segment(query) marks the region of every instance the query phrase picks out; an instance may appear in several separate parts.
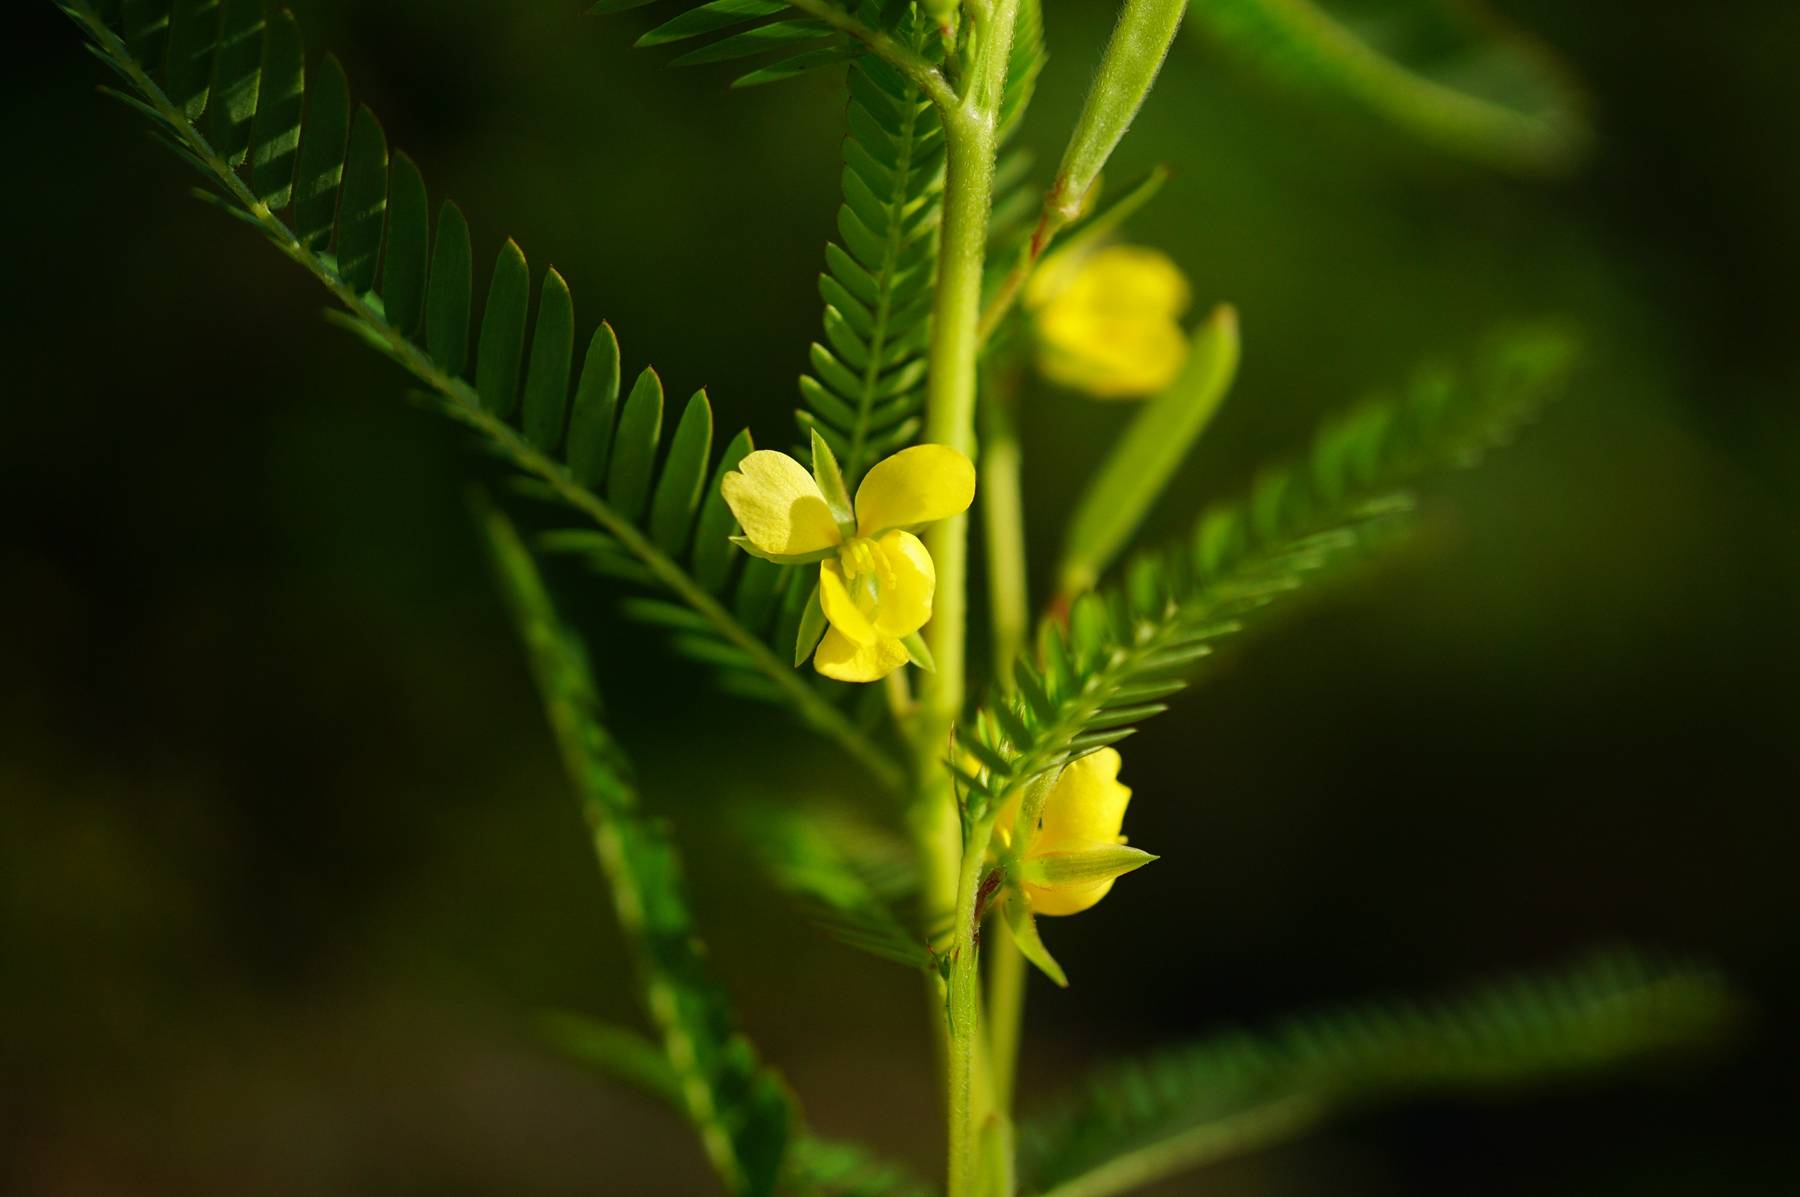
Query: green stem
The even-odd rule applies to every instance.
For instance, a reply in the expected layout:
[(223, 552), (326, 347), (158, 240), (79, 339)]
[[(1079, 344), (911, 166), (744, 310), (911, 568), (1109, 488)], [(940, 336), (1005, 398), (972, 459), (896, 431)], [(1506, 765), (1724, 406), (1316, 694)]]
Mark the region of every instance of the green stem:
[[(924, 683), (915, 741), (921, 782), (913, 823), (925, 855), (923, 870), (932, 906), (942, 902), (954, 873), (953, 939), (947, 1000), (946, 1101), (949, 1146), (948, 1197), (972, 1197), (977, 1187), (975, 1073), (981, 1038), (977, 933), (980, 875), (992, 829), (992, 814), (970, 821), (958, 816), (942, 761), (966, 693), (967, 513), (930, 527), (925, 540), (938, 574), (933, 618), (924, 631), (938, 668)], [(945, 132), (946, 169), (924, 440), (954, 447), (973, 458), (983, 276), (992, 201), (999, 112), (1019, 0), (996, 0), (967, 9), (973, 56), (965, 93), (953, 103), (938, 102)], [(959, 823), (963, 832), (959, 862), (951, 869), (945, 830)]]
[[(993, 116), (961, 106), (945, 115), (946, 165), (943, 224), (928, 383), (925, 441), (952, 446), (973, 459), (981, 287), (993, 184), (995, 141)], [(945, 732), (959, 713), (964, 698), (967, 578), (967, 514), (931, 525), (924, 538), (938, 577), (932, 619), (924, 631), (938, 668), (924, 683), (922, 700), (932, 736)], [(941, 754), (943, 745), (934, 743), (931, 751)]]
[(947, 1090), (949, 1145), (947, 1197), (974, 1197), (978, 1190), (977, 1115), (975, 1065), (981, 1042), (979, 954), (980, 902), (987, 843), (993, 828), (992, 813), (970, 826), (960, 864), (950, 969), (947, 1018), (949, 1030)]
[(1020, 452), (1017, 430), (1017, 413), (1011, 389), (990, 370), (981, 399), (982, 428), (980, 469), (982, 504), (992, 638), (993, 676), (1003, 685), (1009, 684), (1013, 664), (1026, 642), (1030, 619)]
[(991, 945), (987, 1005), (988, 1013), (993, 1108), (1008, 1119), (1012, 1118), (1028, 971), (1025, 958), (1006, 935), (997, 935)]
[[(984, 376), (980, 403), (982, 504), (995, 678), (1008, 685), (1013, 664), (1025, 644), (1030, 614), (1015, 388), (991, 369)], [(987, 1005), (990, 1076), (993, 1109), (1007, 1120), (1012, 1117), (1027, 975), (1025, 958), (1003, 934), (990, 945)]]

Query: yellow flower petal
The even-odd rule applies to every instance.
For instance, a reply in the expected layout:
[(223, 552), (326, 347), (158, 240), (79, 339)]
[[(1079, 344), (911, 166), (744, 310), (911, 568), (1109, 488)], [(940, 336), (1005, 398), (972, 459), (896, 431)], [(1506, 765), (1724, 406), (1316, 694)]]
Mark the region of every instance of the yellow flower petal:
[(1167, 255), (1148, 247), (1116, 245), (1098, 251), (1085, 263), (1070, 290), (1087, 306), (1123, 313), (1179, 317), (1191, 300), (1189, 284), (1181, 271)]
[(1102, 881), (1082, 883), (1069, 883), (1053, 886), (1024, 885), (1032, 912), (1046, 916), (1064, 916), (1079, 913), (1090, 908), (1108, 894), (1116, 879), (1109, 878)]
[(1131, 790), (1116, 780), (1122, 761), (1116, 750), (1107, 746), (1079, 759), (1066, 768), (1044, 804), (1039, 829), (1029, 848), (1032, 855), (1079, 850), (1093, 846), (1122, 842), (1120, 833)]
[(900, 451), (872, 467), (858, 488), (855, 504), (859, 533), (872, 536), (895, 528), (916, 527), (965, 512), (973, 500), (975, 485), (975, 467), (965, 455), (948, 445), (922, 444)]
[(891, 568), (891, 581), (884, 580), (874, 625), (882, 635), (893, 638), (902, 638), (917, 631), (930, 619), (935, 588), (935, 567), (930, 555), (919, 538), (908, 532), (894, 530), (879, 539), (878, 548)]
[(1037, 360), (1039, 372), (1052, 382), (1107, 400), (1134, 399), (1157, 393), (1176, 382), (1186, 362), (1190, 345), (1181, 327), (1168, 318), (1145, 321), (1123, 320), (1080, 311), (1051, 313), (1039, 322), (1040, 339)]
[(900, 640), (877, 637), (872, 643), (860, 645), (852, 641), (836, 628), (829, 628), (814, 655), (815, 669), (825, 676), (845, 682), (871, 682), (879, 680), (907, 662), (909, 656)]
[(761, 449), (748, 455), (723, 479), (722, 492), (747, 537), (761, 552), (780, 555), (796, 555), (817, 552), (839, 544), (842, 538), (817, 482), (799, 462), (784, 453)]
[(843, 569), (838, 560), (828, 560), (822, 563), (819, 582), (821, 606), (830, 625), (851, 642), (857, 645), (872, 644), (878, 637), (875, 623), (859, 609), (850, 594)]
[(1104, 399), (1134, 398), (1160, 391), (1174, 382), (1185, 362), (1190, 347), (1179, 322), (1191, 299), (1188, 282), (1173, 262), (1160, 252), (1139, 247), (1112, 246), (1081, 259), (1040, 270), (1026, 296), (1035, 311), (1039, 370), (1050, 380)]

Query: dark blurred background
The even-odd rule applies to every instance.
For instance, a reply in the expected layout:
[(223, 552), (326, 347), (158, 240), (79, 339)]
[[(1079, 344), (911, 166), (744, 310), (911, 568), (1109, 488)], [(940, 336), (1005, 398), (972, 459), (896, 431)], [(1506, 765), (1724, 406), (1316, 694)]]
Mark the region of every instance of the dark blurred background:
[[(1593, 93), (1600, 137), (1589, 166), (1566, 182), (1519, 182), (1442, 157), (1345, 106), (1295, 97), (1185, 37), (1122, 152), (1121, 175), (1167, 160), (1176, 178), (1132, 229), (1186, 268), (1201, 301), (1239, 304), (1248, 354), (1234, 397), (1149, 530), (1169, 532), (1336, 406), (1474, 341), (1496, 320), (1554, 312), (1579, 323), (1589, 348), (1576, 391), (1516, 448), (1444, 489), (1453, 510), (1420, 545), (1234, 649), (1207, 683), (1128, 746), (1132, 839), (1165, 857), (1092, 913), (1049, 929), (1075, 987), (1031, 994), (1027, 1104), (1107, 1054), (1348, 998), (1433, 989), (1623, 941), (1706, 956), (1735, 976), (1761, 1012), (1735, 1047), (1706, 1062), (1539, 1094), (1384, 1112), (1160, 1190), (1169, 1194), (1756, 1194), (1800, 1191), (1795, 1154), (1800, 642), (1800, 428), (1794, 287), (1800, 272), (1800, 10), (1786, 0), (1713, 6), (1512, 0), (1497, 6), (1562, 49)], [(709, 1193), (711, 1182), (684, 1126), (637, 1096), (601, 1086), (532, 1045), (526, 1019), (545, 1006), (636, 1019), (617, 934), (463, 502), (471, 458), (452, 428), (399, 402), (406, 380), (317, 317), (326, 295), (249, 232), (186, 197), (192, 178), (129, 111), (94, 94), (104, 74), (49, 3), (12, 12), (4, 78), (8, 292), (0, 488), (12, 524), (0, 561), (0, 1189), (38, 1194)], [(310, 48), (332, 47), (395, 141), (469, 211), (483, 263), (508, 234), (569, 277), (583, 324), (611, 319), (632, 370), (653, 360), (676, 395), (707, 384), (725, 424), (787, 437), (834, 209), (843, 100), (830, 75), (743, 95), (628, 48), (647, 18), (583, 19), (579, 2), (298, 0)], [(859, 1137), (935, 1176), (939, 1129), (917, 984), (898, 970), (823, 942), (755, 882), (721, 814), (720, 761), (740, 762), (729, 784), (783, 799), (848, 783), (846, 763), (770, 714), (738, 708), (610, 616), (603, 587), (569, 578), (622, 737), (684, 845), (712, 952), (750, 1030), (827, 1134)], [(1041, 575), (1085, 461), (1129, 413), (1044, 388), (1027, 396), (1031, 546)], [(1025, 138), (1053, 157), (1105, 33), (1110, 5), (1050, 0), (1051, 62)]]

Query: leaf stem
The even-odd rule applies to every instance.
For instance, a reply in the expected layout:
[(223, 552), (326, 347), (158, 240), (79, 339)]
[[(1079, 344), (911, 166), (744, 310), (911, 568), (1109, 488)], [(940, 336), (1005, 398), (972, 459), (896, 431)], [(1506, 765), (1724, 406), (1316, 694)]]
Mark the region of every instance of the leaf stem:
[(873, 29), (829, 0), (786, 0), (790, 7), (803, 11), (864, 44), (870, 51), (902, 72), (935, 103), (942, 107), (953, 105), (956, 99), (955, 93), (940, 71), (922, 56), (882, 31)]

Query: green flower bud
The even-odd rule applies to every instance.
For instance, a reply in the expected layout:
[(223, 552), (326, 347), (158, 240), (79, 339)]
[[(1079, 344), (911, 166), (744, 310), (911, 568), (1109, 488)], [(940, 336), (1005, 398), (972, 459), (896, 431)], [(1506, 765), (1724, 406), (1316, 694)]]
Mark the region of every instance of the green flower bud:
[(1083, 200), (1149, 93), (1185, 13), (1186, 0), (1126, 0), (1120, 16), (1065, 153), (1054, 185), (1046, 201), (1046, 222), (1058, 226), (1073, 220), (1080, 212)]

